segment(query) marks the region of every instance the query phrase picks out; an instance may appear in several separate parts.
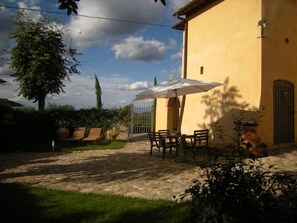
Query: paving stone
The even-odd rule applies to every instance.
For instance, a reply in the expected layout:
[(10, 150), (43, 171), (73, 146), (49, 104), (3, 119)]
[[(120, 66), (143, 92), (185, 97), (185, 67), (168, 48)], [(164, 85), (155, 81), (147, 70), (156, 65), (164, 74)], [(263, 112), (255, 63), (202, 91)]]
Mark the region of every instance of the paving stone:
[[(150, 145), (146, 142), (129, 142), (123, 149), (117, 150), (109, 150), (83, 151), (68, 153), (55, 152), (47, 153), (20, 153), (0, 154), (0, 183), (17, 183), (38, 186), (55, 189), (66, 190), (79, 191), (83, 193), (101, 193), (114, 194), (151, 199), (161, 199), (172, 200), (173, 196), (177, 196), (185, 191), (186, 188), (191, 185), (193, 179), (199, 178), (203, 170), (192, 161), (186, 157), (180, 157), (176, 159), (175, 154), (166, 153), (165, 160), (162, 160), (162, 152), (154, 151), (152, 157), (149, 156)], [(273, 156), (271, 156), (261, 159), (265, 165), (275, 165), (275, 171), (284, 171), (297, 174), (297, 154), (296, 147), (287, 151), (281, 153), (274, 152)]]

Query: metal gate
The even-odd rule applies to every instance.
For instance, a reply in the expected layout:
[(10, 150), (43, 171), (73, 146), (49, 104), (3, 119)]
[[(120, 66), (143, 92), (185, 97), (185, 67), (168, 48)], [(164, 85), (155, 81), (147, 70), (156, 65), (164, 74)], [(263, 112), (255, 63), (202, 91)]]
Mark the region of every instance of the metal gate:
[(274, 144), (287, 143), (294, 143), (294, 85), (287, 81), (283, 80), (279, 80), (274, 82), (273, 90), (274, 110)]
[(148, 135), (147, 133), (153, 129), (154, 115), (154, 109), (153, 105), (145, 106), (136, 106), (132, 105), (131, 108), (131, 122), (129, 130), (129, 139), (132, 140), (143, 140), (148, 139)]

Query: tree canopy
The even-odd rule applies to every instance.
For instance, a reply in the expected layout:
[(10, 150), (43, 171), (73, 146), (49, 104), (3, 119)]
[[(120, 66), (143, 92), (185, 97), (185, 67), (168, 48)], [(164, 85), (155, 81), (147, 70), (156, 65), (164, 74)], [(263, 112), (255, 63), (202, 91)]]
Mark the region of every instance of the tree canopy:
[[(77, 9), (78, 11), (78, 7), (76, 3), (77, 2), (81, 0), (59, 0), (60, 6), (59, 4), (59, 9), (63, 9), (61, 10), (67, 9), (67, 14), (69, 15), (73, 13), (78, 14)], [(160, 1), (165, 7), (166, 5), (166, 0), (161, 0)], [(154, 0), (156, 2), (160, 0), (158, 0)]]
[(64, 33), (63, 28), (57, 24), (57, 20), (40, 18), (36, 21), (34, 21), (25, 14), (17, 13), (15, 20), (16, 29), (10, 34), (10, 38), (14, 40), (14, 46), (11, 51), (11, 67), (16, 72), (12, 75), (19, 84), (19, 95), (22, 95), (29, 100), (34, 100), (34, 103), (38, 101), (38, 109), (43, 110), (45, 106), (45, 99), (47, 94), (58, 94), (63, 92), (64, 80), (69, 80), (69, 76), (75, 74), (79, 74), (77, 67), (80, 63), (74, 58), (77, 54), (76, 49), (71, 48), (67, 49), (63, 42), (63, 37)]

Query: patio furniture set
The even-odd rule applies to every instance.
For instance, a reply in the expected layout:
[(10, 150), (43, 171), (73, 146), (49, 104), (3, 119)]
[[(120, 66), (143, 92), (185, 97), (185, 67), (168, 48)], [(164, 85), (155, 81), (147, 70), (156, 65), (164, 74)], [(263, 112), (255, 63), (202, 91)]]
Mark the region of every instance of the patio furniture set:
[(162, 150), (162, 159), (165, 159), (166, 150), (169, 150), (171, 154), (173, 149), (177, 150), (176, 151), (176, 156), (179, 156), (179, 149), (181, 149), (186, 156), (189, 152), (195, 157), (199, 153), (208, 148), (209, 129), (205, 129), (203, 130), (195, 130), (192, 135), (180, 134), (174, 133), (169, 130), (161, 130), (154, 132), (148, 132), (148, 134), (151, 146), (150, 151), (150, 156), (152, 156), (153, 148), (156, 147), (160, 153), (161, 148)]
[(56, 130), (56, 140), (60, 141), (69, 142), (90, 142), (92, 141), (97, 143), (101, 136), (101, 128), (90, 128), (87, 136), (86, 133), (86, 127), (81, 127), (75, 128), (72, 134), (70, 134), (70, 130), (67, 128), (61, 127)]

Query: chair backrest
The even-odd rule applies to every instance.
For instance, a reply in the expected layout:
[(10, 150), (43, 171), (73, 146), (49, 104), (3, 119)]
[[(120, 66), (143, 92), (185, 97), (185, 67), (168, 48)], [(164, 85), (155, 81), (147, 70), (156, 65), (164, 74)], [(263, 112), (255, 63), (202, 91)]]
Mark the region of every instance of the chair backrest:
[(205, 130), (195, 130), (194, 133), (194, 144), (196, 145), (198, 144), (199, 146), (203, 144), (207, 146), (208, 146), (209, 130), (207, 129), (203, 129)]
[(159, 136), (161, 137), (165, 137), (170, 135), (171, 134), (170, 130), (164, 129), (166, 130), (158, 130)]
[(101, 128), (90, 128), (89, 133), (89, 135), (87, 136), (92, 137), (100, 137), (101, 133)]
[(76, 127), (73, 133), (72, 138), (79, 138), (84, 137), (85, 133), (86, 127), (78, 127), (77, 129)]
[(152, 146), (153, 145), (159, 147), (161, 145), (159, 133), (157, 132), (148, 132), (149, 139)]
[(154, 143), (154, 132), (148, 132), (148, 136), (151, 144)]

